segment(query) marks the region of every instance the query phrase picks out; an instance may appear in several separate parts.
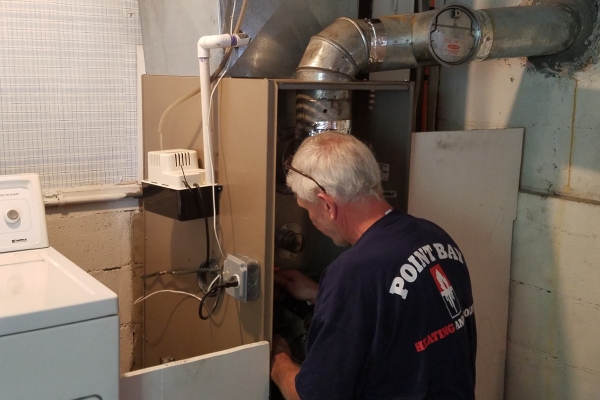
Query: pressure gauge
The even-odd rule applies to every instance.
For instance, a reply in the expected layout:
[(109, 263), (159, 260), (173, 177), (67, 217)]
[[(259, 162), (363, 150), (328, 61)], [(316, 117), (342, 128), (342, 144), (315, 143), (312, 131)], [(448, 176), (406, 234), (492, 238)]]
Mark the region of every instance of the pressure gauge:
[(443, 65), (449, 66), (462, 64), (471, 60), (475, 54), (480, 42), (481, 28), (479, 23), (472, 10), (464, 6), (458, 5), (451, 5), (440, 10), (432, 20), (429, 36), (429, 46), (432, 54), (437, 61)]

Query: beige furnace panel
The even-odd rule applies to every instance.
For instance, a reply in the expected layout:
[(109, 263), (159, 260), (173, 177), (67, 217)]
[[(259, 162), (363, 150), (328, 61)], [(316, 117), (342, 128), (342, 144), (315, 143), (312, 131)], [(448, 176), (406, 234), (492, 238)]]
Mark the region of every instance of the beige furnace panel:
[[(254, 107), (270, 110), (269, 95), (274, 86), (266, 80), (245, 80), (243, 89), (234, 96), (222, 96), (219, 107), (224, 111), (214, 123), (222, 128), (222, 139), (216, 157), (219, 163), (216, 181), (224, 187), (220, 202), (221, 212), (218, 227), (221, 237), (221, 247), (225, 253), (243, 253), (257, 260), (261, 266), (261, 294), (257, 300), (241, 303), (226, 295), (212, 319), (204, 322), (198, 316), (198, 301), (178, 294), (162, 293), (151, 297), (145, 301), (144, 322), (145, 335), (144, 362), (146, 367), (156, 365), (167, 359), (179, 360), (270, 339), (273, 237), (272, 229), (273, 211), (272, 166), (273, 122), (269, 112), (256, 113)], [(206, 240), (204, 220), (178, 221), (145, 211), (146, 252), (145, 273), (197, 268), (206, 256)], [(198, 77), (146, 76), (142, 80), (142, 90), (144, 133), (144, 153), (159, 149), (158, 124), (163, 111), (177, 99), (198, 88)], [(163, 149), (183, 148), (196, 150), (201, 159), (203, 154), (202, 143), (200, 96), (195, 96), (174, 110), (163, 125)], [(166, 289), (200, 294), (195, 274), (187, 275), (161, 275), (145, 279), (145, 295)], [(212, 231), (213, 219), (209, 217), (212, 258), (221, 257)], [(229, 85), (224, 79), (220, 87), (227, 94)]]

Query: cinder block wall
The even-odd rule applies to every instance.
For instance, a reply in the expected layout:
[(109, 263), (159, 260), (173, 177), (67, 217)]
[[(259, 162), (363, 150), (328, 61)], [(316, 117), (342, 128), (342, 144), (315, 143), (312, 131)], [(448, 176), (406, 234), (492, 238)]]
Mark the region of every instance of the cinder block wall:
[(143, 309), (142, 304), (133, 305), (134, 301), (144, 293), (141, 277), (143, 273), (144, 241), (143, 219), (138, 200), (127, 200), (66, 206), (46, 206), (48, 232), (50, 245), (74, 262), (117, 294), (119, 298), (120, 344), (120, 373), (128, 372), (142, 367), (142, 329)]

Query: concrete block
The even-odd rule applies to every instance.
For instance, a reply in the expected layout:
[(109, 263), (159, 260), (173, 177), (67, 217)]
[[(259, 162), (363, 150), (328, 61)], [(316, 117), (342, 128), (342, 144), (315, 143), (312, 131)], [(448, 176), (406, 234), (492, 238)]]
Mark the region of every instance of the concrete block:
[(545, 290), (525, 284), (513, 283), (511, 287), (511, 305), (509, 323), (509, 342), (529, 348), (544, 354), (560, 363), (584, 370), (596, 375), (600, 374), (600, 348), (597, 344), (597, 333), (600, 329), (600, 306), (561, 296)]
[(577, 81), (576, 100), (576, 107), (573, 117), (572, 140), (572, 154), (568, 182), (564, 190), (566, 194), (576, 197), (591, 200), (600, 201), (600, 153), (597, 149), (600, 149), (600, 120), (598, 116), (598, 94), (600, 90), (600, 83), (596, 77), (587, 77)]
[(112, 212), (94, 212), (71, 214), (53, 214), (47, 216), (48, 233), (51, 245), (86, 271), (102, 270), (130, 264), (133, 256), (132, 239), (133, 235), (132, 214), (138, 211), (122, 211)]
[(530, 400), (534, 399), (557, 400), (575, 399), (580, 400), (596, 400), (600, 391), (600, 382), (597, 372), (592, 372), (567, 364), (547, 354), (525, 346), (509, 342), (506, 375), (506, 389), (505, 398), (512, 400)]
[(134, 268), (131, 266), (124, 267), (102, 271), (91, 271), (90, 274), (95, 278), (113, 291), (118, 295), (119, 307), (119, 318), (121, 324), (126, 324), (134, 322), (138, 323), (142, 323), (142, 304), (133, 305), (133, 303), (138, 297), (142, 296), (143, 290), (143, 283), (140, 277), (143, 272), (141, 268)]
[(137, 207), (131, 207), (130, 203), (121, 201), (83, 205), (75, 205), (47, 208), (47, 222), (50, 244), (117, 294), (119, 302), (120, 338), (120, 367), (121, 373), (142, 367), (143, 350), (142, 346), (143, 304), (133, 305), (134, 300), (143, 295), (143, 283), (142, 279), (144, 258), (144, 235), (142, 214)]
[(121, 374), (142, 368), (143, 364), (143, 354), (142, 325), (138, 323), (134, 324), (130, 323), (128, 324), (121, 324), (120, 329), (120, 372)]
[(133, 262), (136, 265), (143, 265), (144, 263), (145, 252), (144, 248), (145, 244), (145, 231), (143, 213), (138, 211), (131, 213), (132, 227), (132, 232)]
[(518, 201), (517, 219), (514, 226), (511, 279), (554, 293), (560, 296), (596, 305), (600, 305), (600, 276), (597, 272), (600, 255), (600, 233), (597, 228), (600, 224), (600, 206), (554, 198), (548, 198), (520, 193)]

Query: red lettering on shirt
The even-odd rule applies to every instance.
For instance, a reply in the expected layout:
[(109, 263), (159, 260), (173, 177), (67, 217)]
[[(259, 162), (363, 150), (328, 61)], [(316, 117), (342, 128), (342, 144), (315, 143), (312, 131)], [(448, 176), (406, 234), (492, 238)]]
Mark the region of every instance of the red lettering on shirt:
[(415, 347), (417, 352), (424, 351), (427, 347), (435, 342), (444, 338), (451, 334), (456, 332), (456, 329), (453, 323), (448, 325), (431, 333), (425, 338), (415, 343)]

